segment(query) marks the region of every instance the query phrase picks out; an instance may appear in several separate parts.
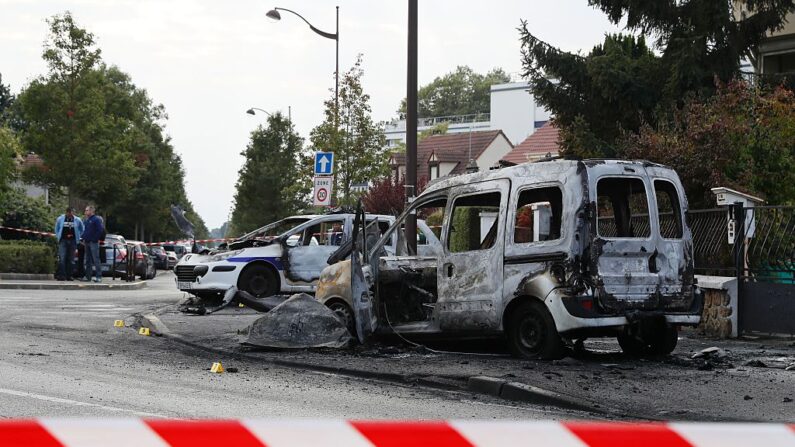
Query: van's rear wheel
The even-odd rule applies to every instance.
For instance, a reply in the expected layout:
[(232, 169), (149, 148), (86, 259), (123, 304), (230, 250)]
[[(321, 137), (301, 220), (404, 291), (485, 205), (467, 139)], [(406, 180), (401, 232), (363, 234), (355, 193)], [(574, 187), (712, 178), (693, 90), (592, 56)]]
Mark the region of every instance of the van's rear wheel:
[(538, 300), (527, 300), (518, 306), (509, 317), (507, 331), (509, 347), (514, 356), (529, 359), (557, 359), (563, 357), (565, 348), (555, 326), (553, 318), (545, 306)]
[(243, 290), (258, 298), (270, 296), (274, 295), (278, 293), (279, 281), (273, 270), (263, 265), (259, 265), (255, 264), (247, 267), (241, 274), (238, 281), (238, 289)]
[(643, 337), (633, 331), (625, 330), (617, 336), (618, 342), (625, 354), (638, 357), (645, 356), (657, 356), (670, 354), (676, 347), (678, 340), (678, 332), (676, 326), (666, 326), (650, 334)]

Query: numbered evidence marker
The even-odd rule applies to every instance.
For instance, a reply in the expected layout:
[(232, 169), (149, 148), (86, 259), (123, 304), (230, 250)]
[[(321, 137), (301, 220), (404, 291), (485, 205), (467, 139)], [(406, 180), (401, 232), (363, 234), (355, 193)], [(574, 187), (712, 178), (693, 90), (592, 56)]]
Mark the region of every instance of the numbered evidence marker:
[(315, 206), (330, 206), (331, 202), (331, 198), (333, 181), (333, 177), (330, 176), (326, 177), (314, 177), (314, 198), (313, 202)]
[(333, 174), (333, 168), (334, 152), (315, 152), (315, 158), (314, 171), (315, 175), (329, 175)]

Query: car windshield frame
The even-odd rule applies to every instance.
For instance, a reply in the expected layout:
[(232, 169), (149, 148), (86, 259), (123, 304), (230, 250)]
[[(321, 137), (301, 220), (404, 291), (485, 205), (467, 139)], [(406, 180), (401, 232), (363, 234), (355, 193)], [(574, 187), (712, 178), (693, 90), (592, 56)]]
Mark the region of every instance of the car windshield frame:
[[(237, 239), (236, 241), (246, 241), (254, 238), (261, 237), (279, 238), (301, 225), (306, 223), (315, 219), (317, 217), (305, 216), (292, 216), (261, 227)], [(290, 226), (289, 228), (276, 235), (261, 235), (264, 233), (274, 228), (276, 228), (290, 221), (294, 221), (296, 223)]]

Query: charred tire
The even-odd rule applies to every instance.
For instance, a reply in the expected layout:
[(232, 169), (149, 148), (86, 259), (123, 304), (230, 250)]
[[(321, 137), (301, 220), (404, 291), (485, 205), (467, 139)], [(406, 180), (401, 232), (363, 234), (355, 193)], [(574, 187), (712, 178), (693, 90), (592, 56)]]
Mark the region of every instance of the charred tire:
[(508, 321), (507, 334), (509, 347), (513, 355), (519, 357), (527, 359), (558, 359), (563, 357), (565, 353), (565, 347), (557, 331), (554, 320), (544, 304), (534, 299), (530, 299), (520, 304), (511, 314)]
[(260, 264), (254, 264), (245, 268), (238, 279), (238, 289), (243, 290), (256, 297), (260, 298), (275, 295), (279, 290), (279, 279), (271, 268)]
[(617, 337), (618, 342), (625, 354), (637, 357), (668, 355), (675, 349), (678, 339), (678, 332), (676, 327), (672, 326), (666, 326), (665, 328), (658, 331), (653, 334), (642, 337), (629, 330), (622, 331)]
[(327, 303), (327, 306), (347, 328), (351, 335), (356, 335), (355, 320), (355, 316), (350, 306), (343, 301), (338, 300), (334, 300)]

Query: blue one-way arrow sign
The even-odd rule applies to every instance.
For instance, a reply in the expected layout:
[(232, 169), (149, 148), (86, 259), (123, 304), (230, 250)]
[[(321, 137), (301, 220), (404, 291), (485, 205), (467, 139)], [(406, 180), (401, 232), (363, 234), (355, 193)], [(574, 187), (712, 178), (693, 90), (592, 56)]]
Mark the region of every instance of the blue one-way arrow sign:
[(334, 152), (315, 152), (315, 158), (314, 171), (315, 175), (329, 175), (333, 174), (333, 162)]

